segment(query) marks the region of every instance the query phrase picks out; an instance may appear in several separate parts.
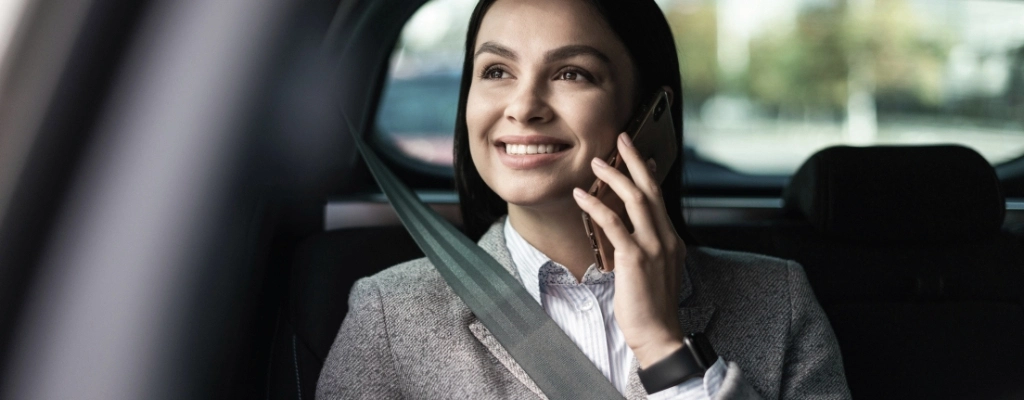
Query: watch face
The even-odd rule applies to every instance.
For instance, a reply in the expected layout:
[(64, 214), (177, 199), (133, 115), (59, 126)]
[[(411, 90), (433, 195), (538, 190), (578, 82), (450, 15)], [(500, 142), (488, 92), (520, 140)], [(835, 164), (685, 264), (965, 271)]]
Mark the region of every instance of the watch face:
[(691, 333), (685, 337), (683, 347), (668, 356), (645, 369), (639, 370), (639, 378), (648, 393), (654, 393), (681, 383), (690, 378), (704, 376), (707, 370), (718, 358), (706, 337), (700, 333)]

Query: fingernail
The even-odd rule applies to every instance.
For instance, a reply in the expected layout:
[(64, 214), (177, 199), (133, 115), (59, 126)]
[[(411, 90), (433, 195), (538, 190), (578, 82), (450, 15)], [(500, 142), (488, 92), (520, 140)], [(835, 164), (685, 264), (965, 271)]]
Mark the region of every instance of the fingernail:
[(575, 197), (582, 199), (586, 197), (587, 193), (583, 190), (582, 189), (577, 187), (578, 188), (574, 188), (573, 193)]
[(595, 157), (593, 160), (593, 163), (598, 166), (603, 167), (608, 167), (608, 164), (603, 160), (599, 158)]
[(628, 147), (633, 147), (633, 144), (631, 139), (627, 133), (621, 133), (620, 136), (620, 140)]

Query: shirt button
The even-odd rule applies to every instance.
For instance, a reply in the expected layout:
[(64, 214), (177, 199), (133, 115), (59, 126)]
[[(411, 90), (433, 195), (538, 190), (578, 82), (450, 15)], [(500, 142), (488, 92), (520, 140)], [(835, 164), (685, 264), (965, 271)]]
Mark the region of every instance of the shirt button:
[(594, 304), (594, 302), (590, 300), (588, 300), (581, 303), (578, 307), (578, 309), (582, 311), (587, 311), (593, 308)]

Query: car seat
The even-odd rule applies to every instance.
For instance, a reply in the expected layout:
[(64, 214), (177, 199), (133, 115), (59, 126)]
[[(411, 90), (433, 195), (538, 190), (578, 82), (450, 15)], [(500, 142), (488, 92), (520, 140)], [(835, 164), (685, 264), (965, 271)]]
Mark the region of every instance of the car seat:
[(325, 232), (306, 239), (298, 248), (291, 267), (287, 300), (273, 339), (273, 352), (268, 373), (267, 398), (313, 399), (319, 374), (348, 309), (348, 295), (354, 282), (360, 278), (371, 275), (393, 265), (424, 256), (418, 247), (402, 226), (351, 228)]
[(1024, 248), (1020, 239), (1002, 230), (1006, 205), (993, 167), (975, 151), (961, 146), (884, 147), (834, 147), (819, 151), (801, 166), (784, 192), (784, 209), (798, 220), (775, 225), (768, 240), (771, 254), (800, 261), (834, 329), (843, 354), (848, 381), (854, 398), (884, 399), (999, 398), (1024, 398)]

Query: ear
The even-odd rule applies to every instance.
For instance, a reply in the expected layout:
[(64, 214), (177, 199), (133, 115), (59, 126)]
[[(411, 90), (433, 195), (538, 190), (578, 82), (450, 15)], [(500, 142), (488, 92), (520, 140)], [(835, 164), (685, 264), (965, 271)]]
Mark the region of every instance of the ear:
[(674, 91), (668, 86), (662, 86), (662, 89), (667, 92), (669, 100), (669, 101), (670, 106), (673, 102), (674, 98)]

